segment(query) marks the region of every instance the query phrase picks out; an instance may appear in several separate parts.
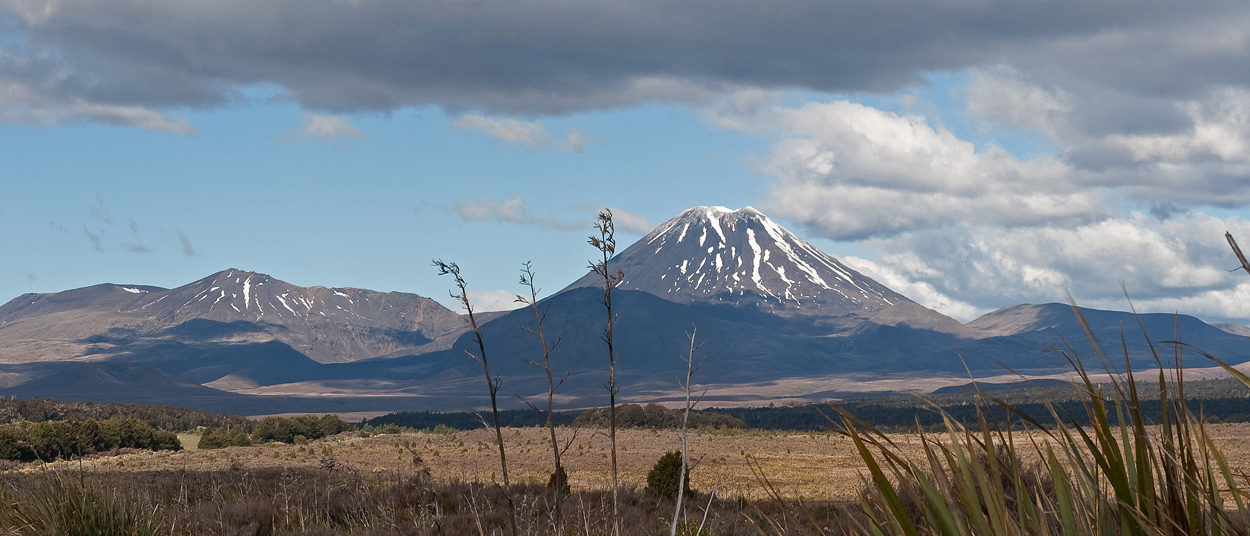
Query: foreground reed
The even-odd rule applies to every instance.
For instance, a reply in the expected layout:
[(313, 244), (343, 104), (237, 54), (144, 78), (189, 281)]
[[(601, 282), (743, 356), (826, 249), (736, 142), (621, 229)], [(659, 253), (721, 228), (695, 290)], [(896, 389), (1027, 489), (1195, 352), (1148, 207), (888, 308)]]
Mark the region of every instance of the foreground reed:
[[(109, 473), (66, 469), (4, 474), (0, 481), (0, 535), (190, 535), (203, 536), (276, 535), (498, 535), (510, 533), (508, 498), (515, 502), (519, 535), (555, 535), (554, 491), (542, 484), (514, 484), (506, 491), (498, 485), (472, 482), (436, 482), (427, 477), (350, 471), (339, 468), (332, 471), (305, 469), (230, 470), (205, 472), (154, 471)], [(614, 508), (611, 489), (581, 490), (561, 495), (565, 500), (562, 530), (565, 534), (607, 535), (618, 519), (624, 536), (669, 534), (674, 501), (626, 486), (618, 493), (619, 507)], [(705, 496), (698, 506), (689, 506), (678, 534), (693, 534), (708, 508), (704, 535), (745, 536), (756, 533), (744, 514), (780, 516), (780, 510), (766, 503), (758, 512), (749, 502), (719, 499), (709, 504)]]
[[(1245, 506), (1248, 477), (1230, 467), (1208, 433), (1204, 421), (1185, 406), (1182, 345), (1173, 343), (1176, 367), (1164, 367), (1153, 342), (1149, 345), (1159, 366), (1158, 397), (1162, 417), (1159, 422), (1146, 422), (1142, 415), (1143, 402), (1126, 353), (1124, 357), (1125, 373), (1104, 384), (1096, 384), (1071, 348), (1058, 351), (1070, 361), (1083, 392), (1084, 419), (1047, 404), (1055, 426), (1050, 427), (982, 393), (982, 408), (1003, 407), (1009, 412), (1005, 422), (993, 418), (990, 411), (979, 411), (976, 422), (958, 422), (944, 414), (944, 433), (923, 437), (923, 459), (906, 458), (887, 436), (842, 411), (843, 431), (853, 442), (868, 470), (858, 507), (847, 513), (839, 527), (823, 527), (815, 520), (783, 528), (774, 518), (760, 524), (759, 534), (820, 533), (835, 532), (886, 535), (1010, 535), (1243, 535), (1250, 525)], [(1209, 356), (1249, 386), (1250, 378)], [(1108, 361), (1094, 340), (1100, 362), (1109, 370)], [(1093, 341), (1079, 309), (1072, 308)]]

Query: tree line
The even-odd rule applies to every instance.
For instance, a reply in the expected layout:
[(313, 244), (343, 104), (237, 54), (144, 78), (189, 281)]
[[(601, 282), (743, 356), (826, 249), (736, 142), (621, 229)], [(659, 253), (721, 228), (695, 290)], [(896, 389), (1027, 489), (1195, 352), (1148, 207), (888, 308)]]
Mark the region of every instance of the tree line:
[(201, 436), (198, 447), (202, 449), (221, 448), (232, 446), (247, 446), (274, 441), (284, 443), (300, 443), (325, 437), (352, 430), (353, 426), (336, 415), (328, 414), (321, 417), (310, 415), (291, 417), (279, 417), (273, 416), (262, 419), (252, 427), (250, 433), (241, 426), (220, 427), (208, 430)]
[(181, 444), (175, 432), (156, 429), (141, 420), (128, 417), (114, 417), (104, 420), (89, 419), (83, 420), (50, 420), (39, 422), (22, 421), (0, 424), (0, 459), (26, 462), (37, 460), (48, 462), (125, 448), (153, 450), (182, 450)]
[(28, 400), (12, 398), (0, 398), (0, 423), (58, 421), (83, 421), (91, 419), (99, 421), (115, 418), (131, 418), (139, 420), (154, 428), (175, 431), (192, 431), (200, 427), (211, 428), (237, 426), (250, 430), (253, 422), (245, 417), (226, 414), (217, 414), (191, 409), (157, 405), (99, 403), (85, 401), (62, 402), (50, 398), (33, 397)]
[[(475, 412), (447, 412), (443, 413), (425, 411), (393, 413), (362, 421), (360, 425), (380, 428), (389, 424), (413, 430), (432, 430), (439, 427), (461, 430), (472, 430), (485, 426), (482, 415)], [(621, 404), (617, 406), (617, 427), (628, 428), (673, 429), (680, 427), (683, 414), (683, 410), (667, 408), (655, 403), (644, 405), (635, 404)], [(582, 411), (555, 411), (552, 416), (555, 426), (606, 428), (610, 417), (608, 408), (592, 408)], [(746, 422), (720, 410), (691, 410), (689, 426), (696, 428), (706, 427), (719, 428), (747, 428)], [(531, 410), (499, 410), (500, 425), (508, 427), (546, 426), (546, 414)]]

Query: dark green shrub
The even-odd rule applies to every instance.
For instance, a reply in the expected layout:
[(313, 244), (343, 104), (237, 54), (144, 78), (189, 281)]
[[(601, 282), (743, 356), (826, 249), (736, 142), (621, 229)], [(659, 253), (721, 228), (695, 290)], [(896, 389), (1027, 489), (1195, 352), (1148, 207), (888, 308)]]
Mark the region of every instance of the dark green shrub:
[(280, 417), (266, 417), (257, 423), (253, 429), (252, 436), (253, 443), (263, 443), (271, 441), (290, 443), (293, 439), (295, 432), (292, 420)]
[[(644, 407), (636, 404), (622, 404), (617, 406), (617, 427), (624, 428), (674, 429), (680, 427), (684, 417), (682, 409), (669, 409), (654, 403), (650, 403)], [(689, 416), (688, 427), (693, 428), (747, 428), (743, 420), (724, 413), (709, 411), (692, 411)], [(571, 422), (574, 427), (606, 427), (608, 420), (608, 410), (603, 408), (592, 408), (584, 411)]]
[[(619, 427), (628, 428), (640, 427), (645, 426), (646, 420), (646, 416), (642, 407), (637, 404), (625, 404), (617, 406), (617, 423)], [(603, 412), (603, 419), (607, 417), (606, 412)]]
[[(658, 460), (648, 474), (647, 479), (647, 491), (672, 499), (676, 498), (681, 474), (682, 458), (680, 452), (674, 451), (665, 454)], [(689, 469), (687, 466), (683, 489), (683, 495), (688, 496), (692, 495), (689, 477)]]
[(149, 448), (154, 451), (159, 450), (170, 450), (177, 451), (182, 450), (182, 445), (180, 440), (175, 432), (163, 430), (153, 430), (151, 446)]
[(34, 453), (35, 457), (47, 461), (51, 461), (60, 457), (66, 457), (73, 453), (73, 446), (77, 443), (72, 439), (71, 426), (63, 421), (47, 421), (38, 423), (28, 423), (25, 428), (25, 437), (30, 448)]
[(652, 402), (643, 407), (643, 412), (645, 419), (643, 426), (655, 428), (675, 428), (679, 423), (678, 412), (674, 410), (670, 410), (656, 403)]
[(21, 436), (20, 429), (14, 425), (4, 425), (0, 427), (0, 459), (7, 460), (22, 460), (34, 457), (24, 445)]
[(34, 397), (29, 400), (0, 398), (0, 423), (55, 421), (101, 421), (114, 417), (130, 417), (138, 419), (154, 428), (181, 431), (195, 430), (200, 426), (211, 428), (232, 425), (251, 426), (251, 422), (244, 417), (222, 414), (215, 414), (182, 408), (133, 404), (98, 404), (86, 401), (72, 402), (59, 402), (53, 399)]
[(151, 449), (154, 442), (154, 430), (144, 422), (132, 418), (114, 417), (100, 423), (100, 434), (104, 441), (100, 450), (106, 450), (116, 448), (134, 448)]
[(74, 434), (75, 444), (73, 448), (76, 454), (87, 454), (103, 450), (101, 446), (103, 441), (102, 430), (101, 424), (93, 418), (87, 420), (78, 422)]
[(328, 414), (321, 417), (319, 424), (319, 435), (308, 437), (315, 438), (326, 437), (353, 430), (353, 426), (349, 423), (343, 420), (337, 415)]
[(336, 415), (326, 415), (320, 418), (314, 415), (304, 415), (296, 417), (267, 417), (258, 422), (253, 429), (251, 438), (254, 443), (262, 443), (270, 441), (276, 441), (286, 443), (294, 443), (296, 436), (303, 436), (307, 439), (318, 439), (331, 435), (351, 430), (353, 425), (344, 421)]
[(571, 488), (567, 474), (563, 467), (560, 467), (559, 469), (551, 474), (546, 485), (548, 489), (560, 489), (561, 494), (566, 496), (571, 494)]
[(83, 421), (71, 421), (18, 422), (0, 425), (0, 459), (25, 461), (65, 459), (120, 448), (133, 448), (153, 450), (181, 450), (181, 444), (174, 432), (155, 430), (142, 421), (132, 418), (114, 418), (101, 422), (90, 419)]
[(250, 446), (252, 443), (250, 438), (244, 430), (238, 426), (232, 426), (228, 428), (216, 428), (206, 431), (201, 437), (198, 446), (201, 449), (209, 449), (224, 448), (230, 446)]

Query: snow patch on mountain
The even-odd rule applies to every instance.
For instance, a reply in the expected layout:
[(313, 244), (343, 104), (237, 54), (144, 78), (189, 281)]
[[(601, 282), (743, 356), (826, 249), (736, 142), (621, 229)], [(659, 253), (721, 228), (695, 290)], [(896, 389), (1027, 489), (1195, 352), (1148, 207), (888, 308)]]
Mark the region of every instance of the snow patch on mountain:
[[(865, 317), (897, 303), (911, 300), (854, 271), (795, 235), (751, 206), (736, 210), (718, 206), (691, 208), (660, 226), (610, 261), (625, 274), (618, 288), (644, 291), (678, 303), (702, 303), (816, 315), (853, 315)], [(568, 288), (601, 284), (591, 273)]]

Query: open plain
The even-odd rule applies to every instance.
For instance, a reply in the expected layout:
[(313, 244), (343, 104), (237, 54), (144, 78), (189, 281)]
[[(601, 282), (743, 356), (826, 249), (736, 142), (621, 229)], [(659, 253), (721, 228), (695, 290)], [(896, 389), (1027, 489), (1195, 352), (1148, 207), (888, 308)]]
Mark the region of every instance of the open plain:
[[(300, 445), (272, 443), (258, 446), (174, 452), (130, 452), (92, 457), (82, 460), (27, 464), (10, 470), (31, 472), (58, 468), (96, 472), (256, 470), (294, 468), (405, 476), (427, 468), (436, 482), (501, 482), (493, 431), (481, 429), (451, 433), (379, 434), (365, 438), (350, 432)], [(703, 493), (715, 490), (720, 497), (756, 500), (768, 497), (763, 477), (785, 498), (835, 502), (854, 500), (865, 468), (850, 439), (833, 432), (691, 431), (689, 437), (692, 488)], [(604, 430), (561, 428), (556, 432), (564, 450), (563, 461), (574, 489), (602, 490), (610, 487), (609, 441)], [(680, 449), (680, 436), (672, 430), (618, 430), (620, 477), (624, 486), (645, 488), (647, 472), (663, 453)], [(545, 428), (505, 428), (504, 434), (512, 482), (545, 484), (551, 472), (552, 456)], [(1236, 472), (1250, 475), (1250, 423), (1210, 424), (1207, 429)], [(920, 460), (920, 437), (916, 434), (889, 434), (889, 438), (905, 452)], [(184, 443), (193, 447), (198, 438), (184, 435)], [(1015, 436), (1018, 446), (1030, 440), (1024, 435)], [(933, 433), (928, 440), (941, 440), (943, 436)]]

